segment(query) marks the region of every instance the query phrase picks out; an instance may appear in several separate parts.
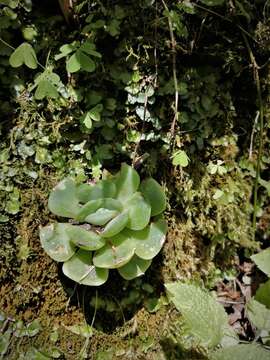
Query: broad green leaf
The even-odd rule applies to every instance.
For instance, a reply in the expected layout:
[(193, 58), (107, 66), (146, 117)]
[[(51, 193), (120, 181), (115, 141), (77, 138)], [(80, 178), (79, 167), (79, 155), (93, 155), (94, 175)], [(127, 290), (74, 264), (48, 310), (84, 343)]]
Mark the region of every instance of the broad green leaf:
[(256, 292), (255, 296), (255, 300), (263, 304), (269, 309), (270, 309), (270, 280), (269, 280), (265, 283), (260, 285), (257, 291)]
[(60, 52), (62, 53), (55, 55), (55, 59), (56, 61), (64, 57), (65, 57), (71, 53), (76, 50), (77, 46), (74, 44), (64, 44), (64, 45), (60, 47)]
[(175, 282), (173, 283), (165, 284), (169, 297), (179, 311), (180, 311), (189, 330), (192, 335), (197, 338), (201, 345), (206, 348), (213, 348), (218, 345), (221, 341), (225, 332), (228, 327), (228, 317), (223, 307), (205, 291), (194, 285), (183, 284)]
[(149, 267), (151, 264), (151, 260), (145, 260), (141, 259), (135, 255), (133, 257), (127, 264), (120, 268), (118, 268), (118, 271), (123, 278), (127, 280), (131, 280), (137, 277), (142, 276)]
[(95, 213), (88, 215), (85, 219), (85, 221), (94, 225), (104, 226), (102, 225), (104, 225), (119, 214), (118, 211), (114, 210), (104, 209), (106, 208), (99, 208)]
[(151, 207), (151, 216), (155, 216), (163, 212), (166, 208), (166, 197), (164, 192), (162, 188), (158, 183), (157, 181), (152, 178), (150, 178), (143, 181), (140, 186), (140, 191), (141, 191), (143, 195), (149, 203)]
[(251, 257), (251, 258), (255, 263), (261, 271), (262, 271), (270, 277), (270, 248), (267, 248), (259, 253), (252, 256)]
[(172, 161), (173, 165), (178, 166), (184, 167), (188, 166), (189, 160), (189, 159), (185, 151), (181, 150), (180, 150), (173, 154), (173, 159)]
[(85, 250), (97, 250), (101, 248), (101, 247), (105, 245), (105, 240), (95, 232), (90, 230), (87, 230), (79, 226), (71, 225), (67, 228), (67, 233), (71, 242), (78, 247), (79, 247)]
[(251, 344), (241, 344), (225, 348), (222, 348), (210, 354), (210, 360), (269, 360), (270, 356), (270, 352), (268, 349), (268, 351), (258, 344), (253, 344), (249, 343)]
[(102, 199), (99, 199), (95, 200), (91, 200), (82, 206), (79, 210), (76, 216), (76, 220), (81, 222), (84, 221), (87, 216), (96, 211), (102, 206), (103, 202), (103, 200)]
[(102, 180), (95, 184), (83, 184), (78, 186), (77, 193), (78, 198), (80, 202), (85, 203), (86, 203), (91, 200), (94, 200), (102, 198), (114, 198), (116, 193), (116, 187), (114, 183), (110, 180)]
[(126, 226), (130, 229), (133, 230), (140, 230), (146, 227), (149, 222), (151, 215), (151, 207), (148, 202), (144, 199), (140, 192), (136, 192), (138, 193), (134, 193), (130, 199), (126, 201), (125, 205), (125, 209), (128, 209), (129, 213), (129, 220)]
[(110, 210), (116, 210), (120, 212), (123, 210), (123, 206), (121, 202), (118, 200), (111, 198), (104, 198), (103, 201), (103, 207)]
[(51, 212), (52, 212), (56, 215), (64, 217), (69, 217), (73, 218), (77, 215), (79, 210), (80, 210), (79, 206), (79, 202), (77, 196), (77, 192), (76, 185), (73, 179), (67, 178), (63, 180), (54, 188), (49, 197), (48, 206)]
[(124, 230), (123, 232), (119, 233), (113, 237), (109, 240), (106, 246), (95, 252), (93, 259), (94, 265), (103, 268), (108, 268), (112, 269), (121, 267), (128, 263), (133, 256), (135, 251), (135, 245), (133, 240), (128, 238)]
[(137, 172), (130, 166), (126, 164), (122, 164), (120, 172), (116, 175), (116, 181), (115, 179), (116, 189), (116, 197), (121, 200), (126, 201), (131, 195), (137, 191), (140, 183), (140, 178)]
[(99, 286), (106, 282), (108, 275), (108, 269), (101, 269), (94, 266), (92, 262), (92, 254), (88, 251), (80, 250), (73, 255), (71, 259), (70, 259), (63, 264), (63, 272), (66, 276), (80, 284), (91, 286)]
[(88, 41), (85, 42), (81, 45), (80, 50), (89, 55), (91, 55), (95, 57), (101, 58), (102, 57), (100, 53), (96, 51), (95, 50), (95, 45), (92, 43)]
[(117, 234), (122, 231), (125, 227), (129, 219), (129, 216), (127, 211), (124, 211), (124, 212), (120, 214), (110, 221), (106, 226), (101, 234), (101, 236), (105, 238), (109, 238)]
[(129, 236), (134, 240), (136, 244), (136, 248), (135, 253), (141, 258), (147, 260), (153, 259), (160, 251), (165, 241), (166, 237), (167, 228), (167, 224), (165, 220), (162, 219), (155, 222), (143, 229), (139, 231), (129, 231)]
[(32, 69), (36, 69), (38, 65), (35, 51), (31, 45), (25, 42), (20, 45), (20, 46), (16, 48), (9, 58), (9, 62), (11, 66), (15, 68), (19, 67), (24, 64), (28, 67)]
[(70, 240), (66, 230), (71, 225), (64, 223), (56, 223), (40, 228), (40, 238), (42, 247), (51, 258), (56, 261), (61, 262), (68, 260), (75, 252), (75, 248), (73, 244), (70, 243)]
[(259, 330), (263, 330), (270, 331), (270, 310), (266, 308), (266, 306), (253, 299), (251, 299), (247, 304), (247, 311), (248, 317), (252, 324), (254, 324)]

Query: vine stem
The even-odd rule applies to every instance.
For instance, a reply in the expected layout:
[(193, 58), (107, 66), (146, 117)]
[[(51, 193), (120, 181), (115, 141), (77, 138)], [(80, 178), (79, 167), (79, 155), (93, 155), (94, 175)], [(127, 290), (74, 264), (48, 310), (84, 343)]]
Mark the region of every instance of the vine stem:
[(247, 38), (246, 34), (242, 31), (242, 35), (249, 54), (250, 60), (253, 68), (254, 76), (254, 80), (256, 84), (257, 96), (258, 96), (259, 116), (260, 121), (259, 122), (259, 126), (260, 130), (259, 135), (259, 144), (257, 160), (256, 169), (256, 174), (254, 186), (254, 207), (252, 223), (253, 231), (253, 240), (255, 240), (256, 230), (257, 205), (258, 199), (258, 189), (261, 167), (261, 161), (263, 149), (263, 141), (264, 119), (264, 112), (262, 96), (261, 92), (261, 88), (259, 72), (259, 68)]
[[(178, 83), (176, 67), (176, 42), (174, 34), (172, 21), (169, 15), (166, 17), (168, 18), (168, 22), (171, 41), (172, 55), (173, 78), (174, 82), (175, 94), (175, 104), (174, 115), (170, 130), (171, 138), (171, 145), (174, 141), (176, 124), (178, 123), (178, 116), (179, 98)], [(169, 10), (164, 0), (162, 0), (163, 5), (166, 11), (168, 12)]]

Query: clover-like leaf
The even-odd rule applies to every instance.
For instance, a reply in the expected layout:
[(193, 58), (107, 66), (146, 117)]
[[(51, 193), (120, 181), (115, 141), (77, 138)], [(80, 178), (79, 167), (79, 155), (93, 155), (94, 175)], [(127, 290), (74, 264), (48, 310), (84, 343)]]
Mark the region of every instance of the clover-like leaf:
[(77, 192), (76, 185), (73, 179), (67, 178), (63, 180), (54, 188), (49, 197), (48, 206), (51, 212), (52, 212), (56, 215), (64, 217), (69, 217), (73, 218), (77, 215), (79, 210), (80, 210), (79, 206), (79, 202), (77, 196)]
[(142, 259), (135, 255), (134, 255), (130, 261), (127, 264), (120, 268), (118, 268), (118, 271), (123, 278), (127, 280), (131, 280), (144, 274), (151, 264), (152, 260), (146, 260)]
[(109, 238), (117, 234), (123, 230), (129, 220), (129, 216), (127, 211), (124, 211), (109, 222), (106, 226), (101, 234), (101, 236), (105, 238)]
[(149, 203), (151, 207), (151, 216), (155, 216), (163, 212), (166, 208), (166, 197), (164, 192), (162, 188), (158, 183), (157, 181), (152, 178), (148, 178), (142, 182), (140, 186), (140, 190), (143, 195)]
[(19, 67), (24, 64), (28, 67), (32, 69), (36, 69), (38, 64), (35, 51), (31, 45), (25, 42), (24, 42), (14, 50), (9, 59), (9, 62), (11, 66), (15, 68)]
[(66, 64), (67, 71), (71, 73), (73, 73), (79, 71), (80, 69), (84, 70), (88, 72), (93, 72), (95, 69), (95, 62), (87, 55), (82, 51), (79, 48), (68, 60)]
[(104, 226), (102, 225), (104, 225), (120, 213), (117, 212), (119, 211), (106, 209), (104, 208), (99, 208), (95, 213), (88, 215), (85, 219), (85, 221), (94, 225)]
[(99, 208), (102, 206), (103, 202), (103, 200), (102, 199), (99, 199), (95, 200), (91, 200), (82, 206), (78, 212), (76, 216), (76, 220), (80, 221), (84, 221), (85, 218), (89, 215), (93, 213)]
[(128, 263), (133, 256), (135, 251), (135, 244), (133, 240), (128, 238), (124, 230), (123, 232), (119, 233), (113, 237), (109, 240), (106, 246), (95, 252), (95, 254), (93, 258), (93, 262), (95, 266), (103, 268), (108, 268), (113, 269), (121, 267)]
[(117, 191), (116, 192), (116, 197), (121, 200), (125, 201), (127, 199), (134, 193), (138, 190), (139, 185), (140, 181), (140, 178), (137, 172), (130, 166), (126, 164), (122, 164), (120, 172), (117, 174), (115, 182)]
[(99, 286), (106, 282), (108, 277), (108, 269), (101, 269), (94, 266), (92, 262), (92, 256), (90, 252), (84, 250), (80, 250), (74, 254), (69, 260), (64, 263), (62, 268), (63, 272), (66, 276), (80, 284), (91, 286)]
[(137, 192), (130, 197), (130, 199), (126, 201), (125, 206), (126, 210), (127, 208), (129, 212), (129, 220), (127, 224), (127, 228), (134, 230), (140, 230), (146, 227), (149, 222), (151, 214), (151, 207), (148, 202), (144, 199), (141, 193)]
[(80, 202), (85, 203), (91, 200), (94, 200), (102, 198), (114, 198), (116, 193), (116, 186), (113, 181), (109, 180), (102, 180), (95, 184), (83, 184), (78, 186), (77, 192), (77, 196)]
[(44, 249), (50, 257), (56, 261), (61, 262), (68, 260), (75, 252), (75, 247), (70, 241), (69, 237), (67, 233), (67, 230), (70, 224), (62, 223), (56, 223), (40, 228), (40, 236), (41, 244)]
[(136, 243), (136, 248), (135, 253), (141, 258), (147, 260), (153, 259), (160, 251), (166, 239), (167, 225), (166, 221), (162, 219), (158, 220), (158, 221), (151, 223), (151, 225), (139, 231), (129, 231), (129, 235)]
[(71, 242), (75, 245), (85, 250), (91, 250), (91, 251), (99, 249), (105, 245), (105, 239), (104, 239), (95, 232), (90, 230), (85, 229), (80, 226), (70, 225), (67, 229), (66, 231), (68, 235)]

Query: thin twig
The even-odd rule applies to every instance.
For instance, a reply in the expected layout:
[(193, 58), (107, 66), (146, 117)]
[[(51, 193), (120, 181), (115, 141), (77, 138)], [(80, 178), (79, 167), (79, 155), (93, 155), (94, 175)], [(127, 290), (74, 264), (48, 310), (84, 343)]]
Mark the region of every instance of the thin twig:
[[(168, 20), (170, 36), (171, 40), (172, 56), (173, 76), (175, 92), (175, 98), (174, 117), (171, 126), (170, 132), (171, 136), (171, 145), (174, 141), (175, 131), (176, 124), (178, 123), (178, 114), (179, 98), (178, 83), (176, 67), (176, 45), (177, 45), (174, 34), (172, 21), (171, 20), (170, 16), (168, 14)], [(170, 11), (169, 10), (164, 0), (162, 0), (162, 2), (166, 11)]]

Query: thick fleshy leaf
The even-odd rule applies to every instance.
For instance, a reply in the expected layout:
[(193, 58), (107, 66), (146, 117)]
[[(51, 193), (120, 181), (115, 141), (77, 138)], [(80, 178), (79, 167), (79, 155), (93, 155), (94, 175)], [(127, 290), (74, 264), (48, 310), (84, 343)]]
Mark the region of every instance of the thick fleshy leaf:
[(149, 204), (143, 197), (139, 192), (134, 193), (132, 196), (125, 204), (125, 209), (128, 209), (129, 213), (129, 220), (127, 224), (127, 228), (134, 230), (140, 230), (146, 227), (149, 222), (151, 214), (151, 207)]
[(96, 200), (91, 200), (82, 206), (78, 212), (77, 217), (76, 215), (76, 220), (80, 221), (84, 221), (85, 218), (89, 215), (93, 213), (98, 210), (98, 208), (102, 207), (103, 201), (102, 199), (98, 199)]
[(71, 225), (67, 228), (67, 233), (71, 242), (75, 245), (85, 250), (97, 250), (101, 248), (101, 247), (105, 245), (105, 240), (95, 232), (90, 230), (87, 230), (79, 226)]
[(99, 286), (106, 282), (108, 275), (108, 269), (101, 269), (94, 266), (92, 262), (92, 256), (90, 252), (84, 250), (80, 250), (73, 255), (71, 259), (70, 259), (63, 264), (63, 272), (66, 276), (80, 284), (91, 286)]
[(111, 210), (115, 210), (121, 212), (123, 210), (123, 206), (121, 202), (118, 200), (110, 198), (104, 198), (103, 201), (103, 206), (101, 207)]
[(114, 198), (116, 193), (116, 185), (110, 180), (102, 180), (96, 184), (83, 184), (78, 186), (77, 190), (77, 194), (79, 201), (83, 203), (87, 203), (88, 201), (93, 200), (107, 198)]
[(102, 226), (104, 225), (112, 219), (119, 214), (116, 210), (110, 210), (103, 208), (99, 208), (95, 213), (88, 215), (85, 219), (85, 221), (94, 225)]
[(67, 230), (70, 224), (62, 223), (56, 223), (40, 228), (40, 236), (41, 244), (43, 248), (50, 257), (56, 261), (61, 262), (68, 260), (75, 252), (75, 246), (70, 242), (69, 237), (67, 233)]
[(120, 214), (110, 221), (106, 226), (101, 234), (102, 237), (107, 238), (111, 237), (117, 234), (122, 231), (125, 227), (129, 219), (128, 213), (129, 212), (125, 211), (124, 212)]
[(136, 243), (136, 249), (135, 253), (141, 258), (147, 260), (153, 259), (160, 251), (166, 239), (167, 225), (166, 220), (161, 219), (151, 224), (145, 228), (139, 231), (129, 231), (129, 236), (133, 238)]
[(118, 268), (118, 271), (123, 278), (127, 280), (131, 280), (137, 277), (142, 276), (151, 264), (152, 260), (144, 260), (134, 255), (133, 257), (127, 264), (120, 268)]
[(126, 164), (122, 164), (120, 172), (116, 175), (116, 180), (115, 180), (117, 192), (116, 193), (116, 197), (123, 201), (124, 201), (129, 198), (132, 194), (136, 192), (139, 186), (140, 180), (140, 178), (137, 172), (130, 166)]
[(157, 181), (152, 178), (148, 178), (142, 182), (140, 186), (140, 190), (143, 195), (149, 203), (151, 207), (151, 216), (155, 216), (163, 212), (166, 208), (166, 197), (164, 192), (162, 188), (158, 183)]
[(72, 218), (76, 216), (79, 210), (79, 202), (76, 196), (76, 184), (71, 178), (67, 178), (63, 180), (54, 188), (49, 197), (48, 206), (51, 212), (52, 212), (56, 215), (64, 217), (68, 217)]
[(128, 238), (124, 230), (110, 239), (106, 246), (105, 246), (96, 252), (93, 258), (94, 265), (103, 268), (108, 268), (112, 269), (121, 267), (128, 263), (133, 256), (135, 251), (135, 245), (133, 240)]

